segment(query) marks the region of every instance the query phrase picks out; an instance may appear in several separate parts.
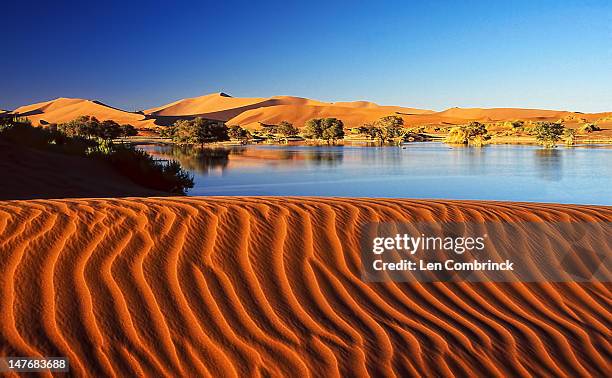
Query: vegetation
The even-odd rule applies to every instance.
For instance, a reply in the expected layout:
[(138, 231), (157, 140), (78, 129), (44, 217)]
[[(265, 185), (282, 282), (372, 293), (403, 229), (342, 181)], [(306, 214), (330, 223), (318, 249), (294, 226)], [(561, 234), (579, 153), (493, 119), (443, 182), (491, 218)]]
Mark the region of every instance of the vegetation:
[(171, 138), (175, 142), (183, 144), (200, 144), (220, 142), (229, 140), (228, 129), (224, 123), (219, 121), (209, 120), (198, 117), (191, 120), (178, 120), (171, 126), (165, 129), (163, 133), (159, 133), (163, 136)]
[(52, 131), (56, 129), (68, 136), (76, 136), (90, 138), (99, 138), (107, 140), (115, 139), (120, 137), (135, 136), (139, 132), (130, 124), (120, 125), (116, 122), (111, 120), (100, 121), (96, 118), (92, 116), (81, 116), (71, 121), (57, 125), (53, 124), (49, 125), (49, 127)]
[(342, 121), (336, 118), (324, 118), (322, 119), (311, 119), (305, 123), (303, 135), (308, 139), (314, 139), (325, 140), (328, 144), (331, 143), (335, 144), (336, 140), (344, 138), (344, 126)]
[(580, 131), (584, 133), (591, 133), (597, 131), (601, 131), (601, 128), (594, 123), (587, 123), (580, 127)]
[(299, 134), (299, 130), (292, 123), (285, 121), (281, 121), (279, 124), (274, 127), (272, 132), (278, 134), (279, 134), (286, 138), (296, 136)]
[[(67, 130), (59, 127), (53, 128), (32, 127), (30, 122), (19, 119), (2, 118), (0, 122), (0, 140), (16, 145), (58, 153), (67, 154), (96, 159), (109, 163), (113, 168), (137, 183), (146, 187), (175, 194), (185, 194), (188, 189), (193, 187), (194, 183), (189, 173), (183, 170), (178, 162), (171, 161), (164, 164), (156, 162), (150, 155), (129, 145), (119, 144), (113, 144), (110, 139), (94, 138), (90, 136), (71, 135), (61, 130)], [(83, 124), (75, 122), (71, 124)]]
[(554, 148), (556, 144), (561, 138), (564, 133), (565, 128), (562, 123), (554, 122), (539, 122), (534, 129), (537, 141), (546, 148)]
[(402, 137), (403, 135), (403, 126), (404, 120), (399, 116), (387, 116), (381, 118), (376, 122), (374, 126), (378, 129), (378, 133), (377, 138), (383, 143), (395, 138)]
[(372, 140), (377, 140), (383, 143), (385, 143), (395, 138), (404, 137), (406, 131), (403, 127), (404, 122), (401, 116), (387, 116), (379, 119), (373, 124), (365, 124), (357, 128), (356, 131), (361, 134), (368, 136)]
[(566, 145), (571, 146), (572, 146), (575, 144), (576, 134), (576, 130), (567, 128), (564, 132), (565, 141)]
[(471, 122), (470, 124), (453, 127), (450, 130), (445, 142), (452, 144), (464, 144), (472, 146), (482, 146), (491, 138), (485, 125), (479, 122)]
[(252, 137), (251, 133), (247, 130), (238, 125), (233, 125), (228, 127), (228, 134), (229, 138), (236, 140), (238, 140), (244, 143)]

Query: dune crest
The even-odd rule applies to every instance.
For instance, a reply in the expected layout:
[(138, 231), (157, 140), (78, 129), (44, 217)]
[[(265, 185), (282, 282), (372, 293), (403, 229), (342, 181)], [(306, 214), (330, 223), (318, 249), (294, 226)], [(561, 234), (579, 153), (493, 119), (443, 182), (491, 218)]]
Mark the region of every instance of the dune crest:
[(612, 113), (582, 113), (552, 110), (509, 108), (452, 108), (438, 112), (430, 110), (396, 106), (388, 106), (366, 101), (340, 102), (327, 102), (292, 96), (275, 96), (267, 98), (239, 98), (220, 92), (198, 97), (183, 99), (164, 105), (134, 113), (111, 107), (97, 101), (63, 98), (21, 107), (15, 110), (14, 114), (29, 117), (35, 124), (44, 123), (59, 123), (68, 121), (82, 115), (92, 115), (102, 120), (111, 119), (119, 123), (128, 123), (141, 128), (171, 124), (177, 120), (198, 117), (224, 121), (229, 125), (238, 125), (249, 128), (259, 128), (263, 124), (276, 124), (281, 121), (288, 121), (301, 128), (310, 118), (328, 117), (340, 118), (348, 128), (374, 122), (382, 117), (393, 115), (402, 117), (406, 126), (433, 125), (450, 125), (463, 124), (470, 121), (492, 122), (521, 120), (542, 121), (555, 121), (563, 119), (577, 123), (591, 122), (600, 119), (608, 119), (605, 124), (611, 124)]
[(51, 101), (38, 103), (17, 108), (13, 113), (30, 119), (34, 124), (55, 123), (60, 123), (72, 120), (80, 116), (87, 115), (93, 116), (101, 120), (113, 120), (121, 124), (137, 124), (144, 119), (144, 115), (125, 111), (111, 107), (100, 102), (96, 101), (74, 98), (59, 98)]
[(605, 207), (513, 203), (359, 199), (244, 197), (215, 197), (207, 198), (166, 198), (0, 201), (0, 356), (67, 356), (74, 375), (105, 376), (145, 375), (150, 376), (404, 376), (610, 376), (611, 318), (610, 308), (611, 288), (609, 284), (381, 283), (364, 283), (359, 275), (358, 229), (362, 222), (392, 220), (416, 221), (491, 220), (517, 220), (611, 221), (612, 209)]

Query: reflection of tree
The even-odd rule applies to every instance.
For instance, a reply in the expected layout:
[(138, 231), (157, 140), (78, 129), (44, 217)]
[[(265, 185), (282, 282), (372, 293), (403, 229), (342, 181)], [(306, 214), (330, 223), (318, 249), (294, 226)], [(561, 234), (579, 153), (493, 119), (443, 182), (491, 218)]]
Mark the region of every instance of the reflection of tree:
[(212, 170), (220, 168), (221, 170), (225, 169), (229, 161), (230, 150), (223, 148), (202, 148), (191, 146), (172, 145), (172, 146), (163, 152), (168, 155), (173, 159), (178, 160), (184, 168), (192, 171), (206, 174)]
[(342, 148), (338, 149), (321, 149), (317, 148), (312, 150), (305, 154), (305, 160), (312, 162), (318, 166), (323, 165), (332, 167), (340, 164), (343, 160), (343, 156), (344, 152)]
[(557, 149), (539, 149), (535, 151), (535, 165), (540, 177), (548, 181), (560, 181), (562, 178), (562, 159), (561, 152)]

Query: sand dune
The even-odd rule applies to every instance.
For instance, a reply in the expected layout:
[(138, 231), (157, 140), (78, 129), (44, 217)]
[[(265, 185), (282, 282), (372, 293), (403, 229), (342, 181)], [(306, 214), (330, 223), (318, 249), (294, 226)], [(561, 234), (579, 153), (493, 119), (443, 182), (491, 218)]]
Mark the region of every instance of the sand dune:
[(94, 116), (100, 120), (113, 120), (121, 124), (127, 124), (138, 125), (140, 121), (144, 121), (144, 115), (125, 111), (111, 107), (97, 101), (72, 98), (59, 98), (54, 100), (43, 102), (21, 107), (15, 110), (14, 113), (29, 118), (34, 124), (55, 123), (60, 123), (69, 121), (83, 115), (87, 115)]
[(105, 376), (369, 376), (610, 376), (612, 345), (611, 287), (607, 284), (466, 284), (365, 283), (359, 278), (358, 224), (374, 220), (556, 220), (571, 221), (612, 220), (611, 208), (517, 203), (304, 198), (213, 198), (42, 200), (0, 202), (0, 356), (68, 356), (74, 375)]
[(574, 124), (608, 118), (603, 124), (605, 128), (612, 125), (612, 113), (595, 113), (587, 114), (565, 111), (510, 108), (453, 108), (438, 112), (428, 110), (404, 107), (379, 105), (368, 101), (338, 102), (331, 103), (293, 96), (276, 96), (268, 98), (236, 98), (221, 92), (198, 97), (179, 100), (169, 104), (145, 110), (140, 114), (113, 108), (96, 101), (63, 98), (21, 107), (14, 111), (20, 115), (29, 117), (35, 124), (44, 123), (59, 123), (68, 121), (82, 115), (92, 115), (102, 120), (111, 119), (123, 124), (128, 123), (140, 128), (150, 127), (156, 125), (170, 125), (178, 119), (200, 117), (225, 121), (230, 125), (239, 125), (249, 128), (257, 128), (264, 124), (275, 124), (284, 120), (291, 122), (300, 127), (309, 119), (319, 117), (339, 117), (347, 127), (354, 127), (373, 122), (382, 117), (390, 115), (400, 115), (407, 126), (432, 125), (448, 125), (461, 124), (474, 120), (488, 122), (522, 120), (544, 120), (555, 121), (562, 119)]
[(153, 118), (162, 117), (199, 116), (206, 118), (228, 121), (228, 125), (239, 124), (246, 127), (258, 127), (262, 123), (277, 123), (285, 119), (300, 126), (307, 120), (316, 116), (338, 117), (350, 125), (373, 121), (385, 115), (400, 113), (409, 114), (418, 114), (431, 113), (431, 111), (418, 109), (387, 106), (382, 106), (369, 102), (362, 101), (352, 102), (328, 103), (299, 97), (287, 96), (277, 96), (269, 98), (234, 98), (222, 92), (209, 95), (181, 100), (156, 108), (145, 110), (144, 113)]

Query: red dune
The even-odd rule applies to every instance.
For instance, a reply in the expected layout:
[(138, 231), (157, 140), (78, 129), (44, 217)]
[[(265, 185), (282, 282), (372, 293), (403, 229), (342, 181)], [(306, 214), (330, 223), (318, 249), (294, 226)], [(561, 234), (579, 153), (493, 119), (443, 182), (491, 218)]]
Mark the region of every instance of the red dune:
[(55, 123), (60, 123), (72, 120), (80, 116), (87, 115), (93, 116), (101, 120), (113, 120), (121, 124), (127, 124), (138, 125), (140, 121), (144, 121), (144, 115), (125, 111), (111, 107), (96, 101), (72, 98), (59, 98), (54, 100), (21, 107), (14, 111), (15, 114), (26, 117), (31, 120), (34, 124)]
[(360, 280), (359, 224), (370, 221), (544, 220), (575, 221), (612, 221), (612, 208), (606, 207), (492, 202), (310, 198), (238, 197), (180, 198), (0, 201), (0, 356), (64, 356), (70, 359), (71, 373), (78, 376), (462, 376), (611, 376), (611, 285), (600, 283), (367, 283)]
[(330, 103), (298, 97), (286, 96), (278, 96), (267, 98), (236, 98), (223, 93), (216, 93), (203, 96), (179, 100), (169, 104), (145, 110), (140, 114), (113, 108), (96, 101), (63, 98), (21, 107), (13, 112), (19, 115), (26, 116), (35, 124), (66, 122), (82, 115), (92, 115), (101, 120), (112, 119), (121, 124), (128, 123), (141, 128), (156, 125), (168, 125), (181, 118), (201, 117), (224, 121), (231, 125), (239, 125), (249, 128), (257, 128), (264, 124), (276, 124), (283, 120), (291, 122), (301, 128), (308, 119), (322, 117), (335, 117), (341, 119), (347, 127), (354, 127), (373, 122), (384, 116), (395, 115), (401, 116), (407, 126), (430, 125), (448, 125), (463, 124), (470, 121), (482, 121), (486, 122), (524, 120), (541, 120), (556, 121), (563, 118), (574, 127), (580, 123), (596, 121), (607, 130), (612, 123), (612, 113), (581, 113), (565, 111), (510, 108), (453, 108), (438, 112), (413, 108), (394, 106), (384, 106), (365, 101), (343, 102)]

